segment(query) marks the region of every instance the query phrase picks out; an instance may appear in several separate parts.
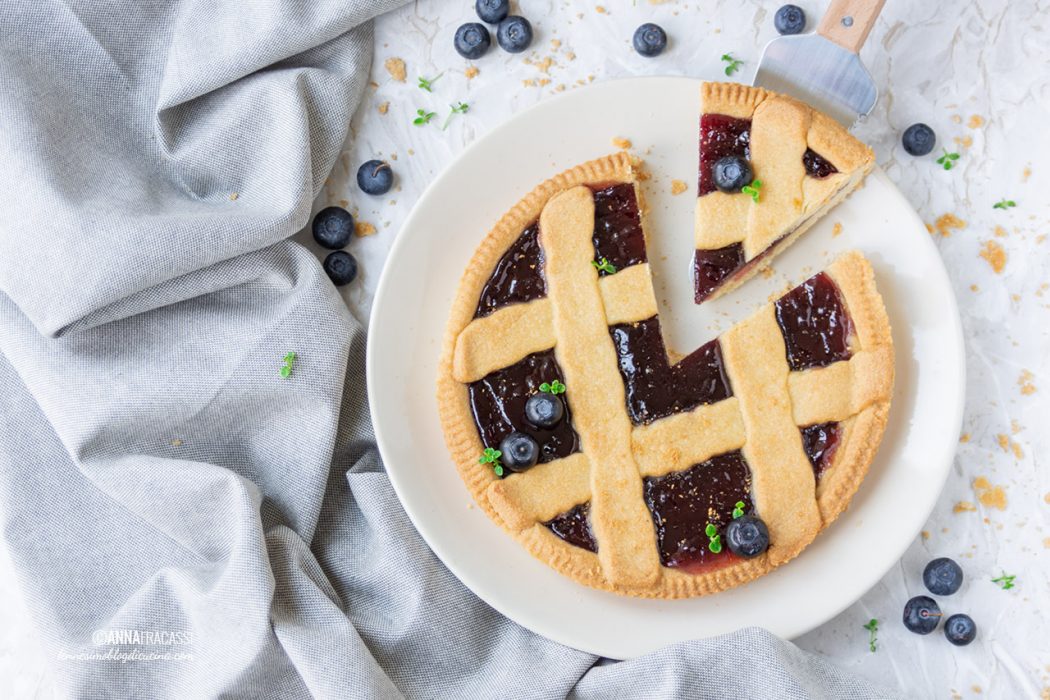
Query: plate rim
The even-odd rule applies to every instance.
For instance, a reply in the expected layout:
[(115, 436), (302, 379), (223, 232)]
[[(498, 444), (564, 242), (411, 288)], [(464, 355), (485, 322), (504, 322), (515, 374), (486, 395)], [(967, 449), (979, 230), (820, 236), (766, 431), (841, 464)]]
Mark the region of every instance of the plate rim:
[[(372, 389), (379, 381), (375, 362), (377, 337), (387, 296), (391, 293), (396, 265), (390, 264), (409, 243), (403, 232), (419, 228), (416, 221), (428, 207), (430, 200), (457, 163), (530, 117), (535, 111), (550, 108), (552, 104), (579, 99), (588, 92), (607, 88), (612, 83), (667, 81), (690, 84), (698, 87), (702, 79), (683, 76), (630, 76), (610, 79), (542, 100), (502, 122), (477, 138), (452, 159), (436, 174), (415, 203), (390, 247), (378, 281), (369, 318), (366, 343), (366, 383), (369, 411), (377, 446), (388, 478), (402, 507), (416, 531), (435, 555), (463, 585), (489, 606), (522, 627), (564, 646), (600, 656), (619, 659), (632, 658), (639, 654), (608, 654), (609, 649), (583, 647), (559, 629), (524, 619), (517, 611), (490, 601), (481, 591), (477, 581), (418, 521), (418, 516), (406, 503), (405, 486), (398, 471), (387, 468), (389, 449), (385, 447), (387, 438), (385, 430), (377, 419), (377, 393)], [(951, 326), (951, 348), (956, 354), (958, 397), (950, 423), (958, 434), (961, 429), (965, 412), (966, 384), (965, 343), (958, 302), (943, 260), (933, 241), (921, 235), (922, 242), (937, 262), (933, 270), (948, 293), (947, 320)], [(928, 502), (916, 510), (914, 501), (910, 508), (925, 514), (908, 539), (901, 538), (901, 546), (897, 547), (895, 556), (876, 578), (854, 598), (841, 606), (810, 618), (782, 637), (794, 639), (815, 629), (842, 613), (870, 591), (902, 557), (918, 535), (940, 497), (951, 470), (956, 450), (950, 448), (936, 489), (930, 488)], [(868, 178), (878, 178), (902, 203), (917, 229), (923, 229), (923, 222), (909, 201), (877, 164)]]

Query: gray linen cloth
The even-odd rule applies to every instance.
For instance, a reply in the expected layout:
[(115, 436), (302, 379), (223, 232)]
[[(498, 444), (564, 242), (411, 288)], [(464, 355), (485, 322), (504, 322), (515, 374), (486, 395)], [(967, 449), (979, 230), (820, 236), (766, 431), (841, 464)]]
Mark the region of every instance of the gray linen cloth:
[[(759, 629), (673, 647), (629, 662), (609, 663), (543, 639), (501, 617), (459, 584), (424, 545), (393, 495), (374, 446), (363, 382), (364, 331), (348, 312), (310, 252), (286, 239), (306, 223), (312, 200), (335, 161), (369, 73), (373, 18), (402, 0), (268, 0), (264, 2), (5, 0), (0, 7), (0, 501), (3, 535), (62, 693), (77, 697), (678, 697), (886, 697), (890, 695)], [(300, 354), (292, 382), (277, 377), (281, 355), (292, 348)]]

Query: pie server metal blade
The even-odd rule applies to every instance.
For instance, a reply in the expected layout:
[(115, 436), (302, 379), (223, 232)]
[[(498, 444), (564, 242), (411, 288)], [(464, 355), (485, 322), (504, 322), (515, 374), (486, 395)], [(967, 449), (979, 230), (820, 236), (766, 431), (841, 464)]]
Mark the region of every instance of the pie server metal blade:
[(832, 0), (815, 33), (780, 37), (771, 41), (765, 48), (753, 82), (755, 86), (785, 93), (803, 101), (834, 118), (848, 128), (873, 109), (878, 97), (878, 91), (873, 79), (860, 60), (858, 53), (886, 0)]

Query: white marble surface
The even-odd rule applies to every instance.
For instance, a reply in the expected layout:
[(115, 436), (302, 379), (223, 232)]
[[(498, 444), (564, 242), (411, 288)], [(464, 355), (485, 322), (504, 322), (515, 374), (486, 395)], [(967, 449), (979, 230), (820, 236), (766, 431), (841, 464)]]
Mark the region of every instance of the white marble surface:
[[(861, 600), (829, 623), (797, 640), (799, 645), (856, 672), (920, 697), (1050, 698), (1050, 476), (1044, 456), (1050, 445), (1046, 424), (1050, 391), (1050, 274), (1050, 196), (1050, 0), (927, 2), (889, 0), (862, 54), (884, 94), (872, 115), (856, 132), (875, 147), (879, 162), (930, 225), (950, 214), (965, 224), (934, 235), (955, 287), (967, 340), (968, 398), (962, 441), (948, 484), (926, 528), (901, 561)], [(727, 51), (746, 61), (736, 79), (748, 81), (765, 42), (773, 37), (772, 15), (779, 3), (754, 0), (612, 1), (519, 0), (517, 6), (537, 30), (533, 50), (517, 57), (495, 50), (472, 64), (453, 53), (451, 36), (458, 24), (474, 20), (472, 2), (421, 0), (377, 21), (374, 84), (354, 121), (346, 152), (316, 206), (344, 201), (378, 232), (354, 241), (350, 249), (361, 261), (362, 277), (345, 292), (349, 307), (364, 320), (386, 255), (407, 213), (428, 182), (474, 139), (526, 107), (579, 84), (629, 75), (664, 74), (722, 78), (720, 56)], [(54, 686), (5, 554), (0, 562), (0, 697), (50, 697)], [(902, 629), (899, 612), (908, 597), (922, 593), (921, 569), (931, 557), (956, 557), (968, 576), (961, 592), (941, 601), (946, 612), (969, 612), (981, 628), (976, 643), (955, 649), (939, 633), (921, 638)], [(931, 158), (911, 159), (899, 146), (899, 131), (916, 120), (932, 124), (941, 143), (962, 154), (955, 169), (946, 173)], [(397, 174), (397, 191), (378, 199), (360, 194), (352, 180), (357, 164), (371, 157), (389, 159)], [(634, 27), (645, 21), (659, 22), (670, 34), (670, 49), (657, 59), (638, 58), (629, 47)], [(383, 66), (388, 58), (404, 59), (408, 81), (396, 82)], [(450, 102), (469, 102), (470, 112), (439, 128)], [(410, 123), (421, 106), (439, 112), (434, 124), (421, 128)], [(878, 650), (871, 654), (863, 622), (879, 618)], [(989, 580), (1004, 571), (1016, 575), (1016, 588), (1003, 591)], [(431, 95), (417, 89), (416, 78), (443, 72)], [(814, 23), (825, 2), (797, 0)], [(992, 205), (1003, 197), (1017, 201), (1016, 209), (996, 210)], [(982, 477), (1003, 492), (986, 492), (973, 486)], [(463, 72), (469, 64), (481, 71), (470, 80)]]

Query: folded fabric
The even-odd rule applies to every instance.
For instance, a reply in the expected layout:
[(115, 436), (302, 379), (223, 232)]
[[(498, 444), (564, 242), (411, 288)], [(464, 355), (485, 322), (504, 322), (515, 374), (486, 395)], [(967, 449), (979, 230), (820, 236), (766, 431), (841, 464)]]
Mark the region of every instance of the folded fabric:
[[(312, 200), (338, 156), (372, 61), (372, 18), (402, 0), (274, 0), (254, 4), (148, 0), (132, 4), (18, 0), (0, 5), (0, 160), (0, 513), (5, 541), (61, 691), (75, 697), (727, 697), (887, 697), (892, 694), (846, 674), (759, 629), (676, 646), (630, 662), (605, 663), (532, 634), (494, 612), (454, 579), (415, 533), (394, 496), (375, 450), (364, 387), (364, 335), (308, 250), (286, 240), (306, 223)], [(279, 377), (280, 360), (288, 350), (298, 353), (291, 377)]]

